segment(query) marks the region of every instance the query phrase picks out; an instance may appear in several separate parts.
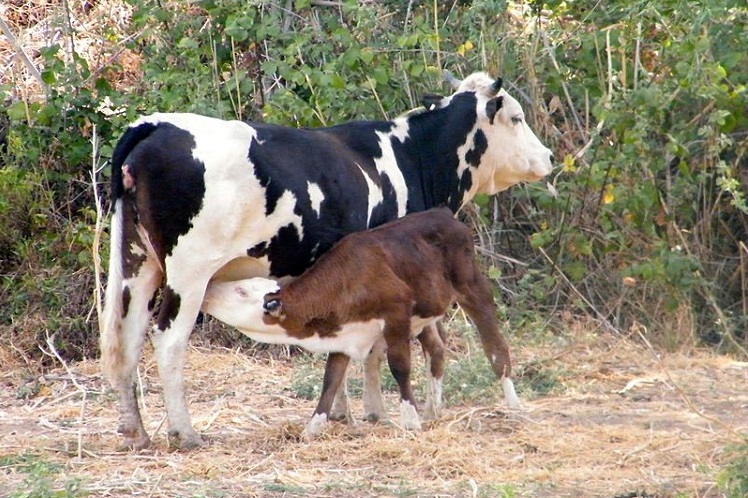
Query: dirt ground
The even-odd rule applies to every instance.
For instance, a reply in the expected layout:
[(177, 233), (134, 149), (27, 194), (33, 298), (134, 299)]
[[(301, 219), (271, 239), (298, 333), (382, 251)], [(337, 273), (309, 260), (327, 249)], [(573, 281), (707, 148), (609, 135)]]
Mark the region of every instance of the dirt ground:
[[(146, 387), (144, 417), (155, 444), (150, 449), (136, 453), (119, 452), (115, 400), (92, 361), (78, 363), (37, 376), (5, 366), (0, 378), (0, 496), (276, 497), (281, 496), (334, 497), (619, 497), (722, 497), (714, 482), (725, 459), (724, 449), (748, 432), (748, 364), (705, 352), (657, 355), (651, 348), (618, 336), (574, 333), (565, 343), (513, 348), (516, 366), (535, 365), (555, 371), (560, 388), (551, 395), (523, 397), (523, 411), (509, 411), (501, 403), (449, 406), (441, 418), (427, 424), (421, 433), (407, 433), (392, 425), (360, 423), (353, 427), (333, 423), (322, 436), (308, 442), (300, 434), (316, 402), (298, 398), (291, 390), (295, 360), (251, 357), (231, 350), (192, 348), (188, 360), (188, 393), (194, 425), (212, 441), (208, 447), (185, 453), (167, 451), (162, 398), (155, 367), (147, 352), (140, 369)], [(396, 417), (395, 393), (388, 393), (389, 412)]]

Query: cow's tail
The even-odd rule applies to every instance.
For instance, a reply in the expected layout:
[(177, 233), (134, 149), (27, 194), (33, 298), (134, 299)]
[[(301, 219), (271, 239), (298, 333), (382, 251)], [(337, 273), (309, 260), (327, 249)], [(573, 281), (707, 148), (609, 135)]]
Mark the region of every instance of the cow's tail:
[(128, 177), (132, 181), (131, 173), (126, 170), (123, 176), (123, 168), (126, 158), (135, 147), (155, 130), (155, 124), (141, 124), (129, 128), (119, 141), (113, 153), (111, 167), (111, 188), (112, 210), (110, 228), (110, 254), (106, 292), (102, 317), (99, 325), (100, 333), (101, 369), (105, 376), (114, 383), (119, 376), (124, 364), (124, 354), (122, 336), (123, 304), (124, 259), (123, 248), (127, 245), (125, 225), (126, 195)]

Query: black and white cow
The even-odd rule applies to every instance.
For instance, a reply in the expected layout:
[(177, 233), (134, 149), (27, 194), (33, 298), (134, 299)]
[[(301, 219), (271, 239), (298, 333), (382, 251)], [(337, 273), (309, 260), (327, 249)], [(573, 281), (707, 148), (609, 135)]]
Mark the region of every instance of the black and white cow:
[(461, 82), (453, 81), (456, 91), (450, 97), (428, 99), (428, 108), (388, 121), (352, 122), (327, 128), (296, 129), (264, 124), (227, 121), (191, 114), (155, 114), (138, 119), (127, 130), (118, 143), (112, 158), (112, 191), (111, 250), (105, 307), (101, 327), (101, 366), (119, 395), (120, 427), (126, 448), (146, 448), (151, 441), (142, 423), (135, 393), (135, 373), (158, 291), (162, 301), (151, 335), (165, 399), (171, 441), (184, 449), (203, 444), (202, 438), (192, 427), (185, 399), (183, 370), (188, 339), (211, 280), (236, 280), (259, 276), (284, 280), (299, 275), (345, 234), (378, 225), (413, 212), (444, 205), (455, 211), (479, 193), (493, 194), (521, 182), (541, 179), (552, 171), (551, 154), (528, 127), (520, 104), (501, 88), (501, 81), (477, 72)]

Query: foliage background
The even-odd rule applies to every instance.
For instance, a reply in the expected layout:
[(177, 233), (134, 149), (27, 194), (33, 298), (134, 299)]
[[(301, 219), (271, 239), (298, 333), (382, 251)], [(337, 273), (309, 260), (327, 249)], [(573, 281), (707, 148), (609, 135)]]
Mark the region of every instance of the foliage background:
[[(481, 234), (481, 252), (501, 298), (503, 317), (517, 330), (563, 329), (564, 317), (586, 314), (610, 332), (632, 333), (669, 349), (707, 344), (745, 356), (748, 324), (748, 210), (745, 197), (748, 186), (748, 104), (745, 83), (748, 79), (748, 8), (738, 1), (568, 2), (522, 3), (481, 0), (444, 2), (347, 1), (245, 2), (214, 0), (199, 2), (48, 2), (43, 10), (15, 0), (3, 12), (4, 24), (18, 39), (6, 38), (2, 90), (4, 98), (0, 184), (0, 310), (1, 338), (33, 359), (46, 334), (53, 334), (67, 359), (95, 355), (97, 330), (91, 289), (95, 288), (91, 250), (96, 214), (91, 169), (106, 183), (108, 156), (125, 125), (140, 114), (156, 111), (192, 111), (226, 118), (257, 119), (294, 126), (323, 126), (348, 120), (390, 118), (417, 106), (425, 92), (448, 91), (441, 77), (443, 68), (461, 76), (480, 69), (503, 77), (510, 91), (520, 99), (536, 132), (560, 161), (547, 189), (540, 185), (520, 186), (491, 199), (481, 198), (467, 215)], [(40, 72), (36, 78), (23, 63), (22, 54)], [(105, 207), (108, 189), (96, 185)]]

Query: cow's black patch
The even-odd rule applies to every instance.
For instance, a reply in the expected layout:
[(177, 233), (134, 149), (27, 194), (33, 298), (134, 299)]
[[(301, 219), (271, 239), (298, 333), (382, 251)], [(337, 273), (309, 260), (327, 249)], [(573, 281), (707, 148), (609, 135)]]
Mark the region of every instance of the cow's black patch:
[(125, 286), (122, 292), (122, 316), (125, 317), (127, 316), (131, 299), (131, 294), (129, 286)]
[(480, 163), (481, 158), (487, 149), (488, 143), (485, 134), (482, 130), (478, 129), (474, 136), (473, 146), (466, 154), (466, 162), (474, 167), (478, 167)]
[(301, 248), (301, 242), (298, 230), (294, 225), (290, 224), (281, 228), (278, 232), (271, 240), (267, 252), (270, 262), (270, 275), (282, 275), (299, 276), (309, 266), (308, 259), (300, 260), (295, 260), (287, 256), (300, 252), (305, 252)]
[(200, 211), (205, 193), (205, 166), (201, 161), (193, 157), (193, 150), (196, 145), (195, 140), (191, 133), (171, 124), (161, 122), (144, 138), (134, 146), (125, 159), (137, 181), (137, 191), (132, 194), (137, 207), (138, 220), (147, 230), (156, 251), (162, 262), (172, 251), (180, 235), (187, 233), (192, 226), (192, 220)]
[(409, 190), (407, 212), (414, 212), (445, 205), (454, 210), (458, 209), (462, 196), (460, 181), (457, 175), (459, 160), (457, 149), (466, 142), (469, 133), (475, 128), (477, 99), (473, 93), (467, 92), (454, 95), (448, 106), (433, 111), (416, 114), (410, 118), (410, 130), (408, 138), (401, 144), (396, 139), (393, 143), (399, 166), (404, 175)]
[(162, 295), (162, 300), (157, 323), (158, 330), (163, 331), (168, 329), (178, 314), (181, 304), (181, 298), (168, 284), (163, 288)]
[(111, 195), (114, 200), (121, 198), (124, 192), (122, 173), (122, 167), (126, 158), (135, 147), (143, 140), (150, 136), (157, 127), (154, 123), (144, 123), (134, 127), (129, 127), (119, 140), (113, 152), (112, 157), (111, 185), (112, 191)]
[[(329, 128), (317, 129), (294, 129), (262, 124), (253, 124), (257, 134), (249, 149), (248, 158), (253, 166), (253, 172), (266, 191), (265, 214), (270, 215), (276, 211), (279, 199), (286, 193), (292, 194), (296, 200), (293, 211), (302, 221), (303, 235), (292, 226), (283, 227), (267, 246), (258, 245), (248, 250), (248, 255), (256, 257), (267, 255), (271, 264), (271, 276), (300, 275), (311, 264), (317, 254), (321, 254), (346, 234), (368, 228), (367, 220), (368, 206), (368, 187), (362, 171), (376, 184), (383, 186), (389, 210), (394, 214), (391, 219), (396, 218), (396, 206), (394, 202), (394, 189), (387, 177), (379, 178), (373, 159), (383, 156), (375, 131), (388, 132), (392, 127), (392, 123), (358, 122)], [(309, 184), (313, 184), (322, 192), (323, 198), (317, 213), (314, 208), (309, 193)], [(373, 218), (372, 225), (386, 221)]]
[(267, 240), (262, 242), (252, 247), (247, 250), (247, 254), (249, 257), (260, 258), (267, 254)]

